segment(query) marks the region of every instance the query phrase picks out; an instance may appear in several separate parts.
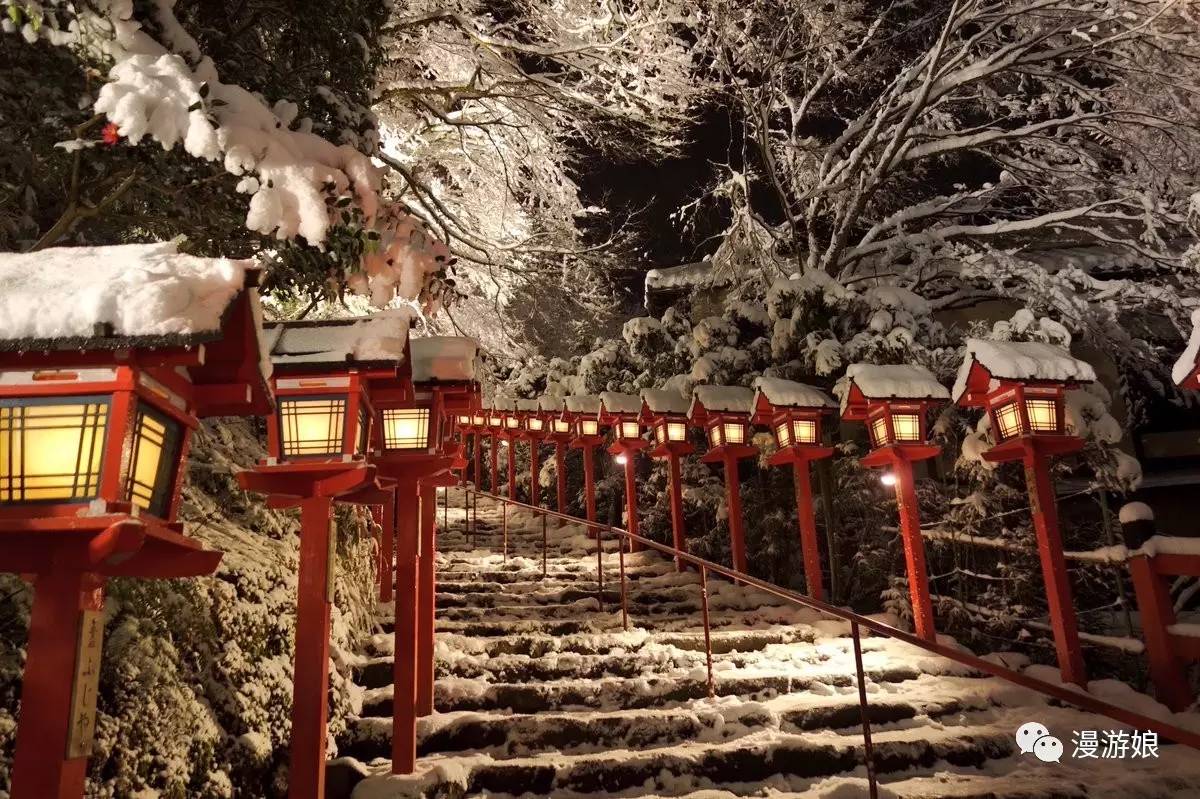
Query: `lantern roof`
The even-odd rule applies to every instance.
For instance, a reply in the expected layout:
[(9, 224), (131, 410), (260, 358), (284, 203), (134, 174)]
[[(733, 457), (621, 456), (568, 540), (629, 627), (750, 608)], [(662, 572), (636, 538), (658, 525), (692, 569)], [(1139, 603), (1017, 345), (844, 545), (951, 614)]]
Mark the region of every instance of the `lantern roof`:
[(507, 395), (495, 395), (492, 400), (491, 407), (493, 411), (502, 412), (511, 412), (516, 410), (515, 400)]
[(703, 421), (708, 414), (735, 414), (748, 416), (753, 412), (755, 393), (753, 389), (736, 386), (723, 386), (701, 385), (694, 388), (688, 415), (697, 421)]
[(195, 411), (198, 416), (266, 414), (273, 405), (267, 382), (272, 370), (264, 335), (257, 287), (262, 271), (253, 260), (199, 257), (179, 252), (175, 241), (143, 244), (53, 248), (27, 253), (0, 253), (0, 352), (27, 353), (185, 349), (204, 347), (204, 358), (187, 368), (192, 383), (196, 386)]
[(998, 388), (1001, 382), (1012, 381), (1044, 382), (1070, 384), (1093, 382), (1097, 378), (1090, 364), (1075, 358), (1064, 348), (1044, 342), (1012, 342), (968, 338), (965, 343), (965, 359), (958, 372), (952, 395), (954, 401), (966, 404), (977, 404), (983, 401), (981, 396)]
[(1191, 318), (1193, 329), (1187, 346), (1181, 356), (1175, 363), (1172, 370), (1172, 378), (1177, 385), (1185, 388), (1200, 389), (1200, 307), (1193, 311)]
[(829, 409), (838, 407), (833, 399), (824, 392), (816, 388), (794, 381), (774, 377), (760, 376), (754, 381), (755, 395), (754, 408), (759, 409), (764, 399), (773, 409), (786, 408)]
[(571, 413), (590, 415), (595, 415), (599, 413), (601, 405), (601, 401), (598, 395), (583, 394), (581, 395), (572, 395), (566, 396), (563, 400), (564, 408)]
[(464, 383), (475, 382), (479, 347), (475, 340), (467, 337), (447, 336), (429, 336), (425, 337), (412, 337), (409, 342), (413, 383), (451, 382)]
[(615, 392), (602, 392), (599, 397), (599, 405), (598, 414), (640, 414), (642, 399), (636, 395)]
[(564, 407), (564, 397), (557, 395), (546, 394), (538, 398), (539, 409), (544, 412), (558, 413), (562, 411)]
[(927, 402), (946, 401), (951, 395), (927, 368), (914, 365), (884, 365), (857, 363), (849, 365), (844, 376), (834, 388), (834, 394), (839, 394), (841, 413), (862, 411), (867, 403), (891, 400), (903, 400)]
[(409, 330), (412, 318), (409, 309), (393, 309), (364, 317), (311, 321), (302, 320), (267, 323), (266, 329), (272, 362), (276, 370), (282, 371), (363, 366), (391, 368), (409, 363)]
[(677, 415), (687, 415), (690, 404), (689, 399), (678, 392), (668, 389), (641, 389), (642, 410), (654, 416)]

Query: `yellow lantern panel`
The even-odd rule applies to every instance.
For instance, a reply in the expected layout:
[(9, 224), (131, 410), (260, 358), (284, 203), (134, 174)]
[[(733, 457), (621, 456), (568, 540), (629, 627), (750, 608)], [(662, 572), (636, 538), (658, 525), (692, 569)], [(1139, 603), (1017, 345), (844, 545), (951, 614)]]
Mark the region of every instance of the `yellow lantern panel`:
[(514, 416), (506, 416), (504, 422), (506, 428), (510, 429), (514, 429), (518, 428), (520, 423), (518, 418)]
[(423, 408), (413, 408), (411, 409), (385, 409), (382, 414), (383, 420), (384, 448), (389, 450), (402, 449), (428, 449), (429, 436), (430, 410)]
[(672, 422), (667, 424), (667, 439), (673, 442), (682, 442), (686, 440), (687, 436), (687, 428), (686, 424), (679, 422)]
[(738, 423), (723, 423), (725, 441), (729, 444), (743, 444), (745, 441), (745, 425)]
[(1059, 433), (1058, 412), (1057, 403), (1052, 399), (1026, 399), (1025, 404), (1032, 432)]
[(489, 417), (488, 425), (492, 427), (498, 427), (502, 425), (502, 419), (499, 417)]
[(591, 436), (598, 435), (599, 429), (599, 423), (595, 420), (582, 420), (580, 423), (581, 435)]
[(1015, 402), (1010, 402), (995, 410), (994, 414), (997, 426), (997, 432), (1000, 440), (1005, 440), (1021, 433), (1021, 421), (1018, 407)]
[(662, 444), (666, 442), (667, 436), (666, 425), (662, 423), (655, 425), (654, 432), (657, 443)]
[(905, 442), (916, 442), (921, 441), (920, 418), (918, 414), (904, 413), (892, 413), (892, 425), (896, 441)]
[(485, 417), (481, 416), (472, 416), (472, 424), (475, 426), (483, 426), (485, 423)]
[(721, 447), (724, 443), (724, 435), (722, 425), (714, 425), (709, 431), (710, 446), (715, 447)]
[(789, 426), (786, 422), (778, 424), (775, 428), (775, 433), (778, 446), (787, 446), (791, 445), (791, 431)]
[(541, 432), (544, 428), (544, 422), (541, 418), (532, 417), (528, 419), (528, 429), (533, 432)]
[(622, 422), (620, 425), (620, 436), (623, 438), (637, 438), (640, 434), (640, 428), (638, 422)]
[(817, 424), (815, 420), (807, 419), (793, 420), (791, 424), (794, 441), (798, 444), (817, 444)]
[(33, 501), (90, 499), (98, 495), (109, 406), (107, 401), (92, 397), (69, 401), (9, 403), (0, 406), (0, 503)]
[(279, 415), (283, 457), (339, 454), (342, 450), (345, 425), (346, 398), (309, 398), (305, 399), (281, 399), (279, 403)]
[(570, 422), (560, 419), (556, 419), (553, 423), (553, 431), (556, 433), (570, 433)]
[(176, 423), (143, 405), (138, 412), (133, 437), (133, 447), (130, 472), (126, 483), (126, 499), (134, 505), (162, 518), (168, 515), (174, 480), (175, 463), (178, 456), (179, 428)]
[(871, 420), (869, 429), (873, 447), (883, 446), (889, 443), (886, 419), (881, 416)]

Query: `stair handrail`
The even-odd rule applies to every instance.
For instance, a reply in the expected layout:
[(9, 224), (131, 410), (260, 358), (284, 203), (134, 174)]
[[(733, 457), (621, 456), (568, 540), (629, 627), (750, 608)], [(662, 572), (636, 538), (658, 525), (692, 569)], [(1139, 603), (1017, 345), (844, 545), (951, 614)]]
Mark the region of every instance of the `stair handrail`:
[[(547, 517), (559, 519), (597, 531), (605, 531), (625, 541), (633, 542), (696, 566), (701, 573), (703, 585), (705, 572), (719, 574), (741, 584), (752, 586), (771, 595), (850, 623), (859, 675), (860, 705), (866, 702), (858, 632), (861, 627), (883, 637), (894, 639), (1046, 696), (1136, 728), (1154, 732), (1165, 739), (1200, 750), (1200, 733), (1128, 709), (1094, 697), (1078, 688), (1047, 682), (970, 653), (964, 652), (941, 643), (927, 640), (877, 620), (776, 585), (615, 526), (591, 521), (474, 488), (465, 486), (464, 491)], [(870, 737), (864, 709), (864, 728), (868, 761), (868, 775), (874, 796), (874, 772), (870, 759)], [(706, 647), (711, 669), (711, 646), (707, 643), (708, 626), (705, 612)], [(602, 547), (602, 538), (597, 534), (597, 548)], [(543, 535), (543, 562), (547, 544)], [(622, 542), (619, 551), (623, 562), (624, 546)]]

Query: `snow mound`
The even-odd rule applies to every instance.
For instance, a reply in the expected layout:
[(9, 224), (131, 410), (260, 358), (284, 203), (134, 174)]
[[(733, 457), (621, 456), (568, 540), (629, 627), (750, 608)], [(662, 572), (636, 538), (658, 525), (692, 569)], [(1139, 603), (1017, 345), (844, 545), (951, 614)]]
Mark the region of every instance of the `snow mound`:
[[(772, 377), (760, 376), (754, 382), (754, 387), (772, 406), (794, 408), (810, 408), (837, 407), (830, 397), (820, 390), (798, 382)], [(757, 406), (757, 397), (753, 403)]]
[(645, 289), (647, 294), (652, 292), (680, 288), (698, 288), (719, 287), (730, 283), (730, 276), (718, 274), (712, 261), (701, 261), (674, 267), (651, 269), (645, 276)]
[(997, 341), (972, 338), (968, 338), (965, 343), (966, 348), (965, 359), (958, 372), (952, 394), (956, 402), (966, 391), (970, 372), (976, 362), (986, 370), (994, 380), (1042, 380), (1080, 383), (1096, 381), (1096, 375), (1091, 365), (1072, 356), (1063, 348), (1049, 343), (1032, 341), (1028, 342)]
[(109, 324), (117, 336), (193, 335), (219, 331), (224, 312), (245, 285), (247, 271), (256, 267), (253, 261), (198, 257), (181, 253), (174, 242), (146, 244), (54, 248), (28, 253), (0, 253), (0, 339), (56, 339), (93, 336), (96, 325)]
[(706, 412), (719, 412), (749, 414), (754, 410), (755, 393), (753, 389), (735, 386), (721, 386), (704, 385), (696, 387), (693, 391), (693, 400), (690, 413), (695, 410), (698, 403)]
[(1121, 524), (1127, 524), (1139, 521), (1153, 521), (1155, 517), (1154, 513), (1150, 506), (1142, 502), (1130, 502), (1123, 505), (1119, 512), (1119, 520)]
[(1200, 307), (1193, 311), (1191, 318), (1193, 329), (1186, 349), (1175, 363), (1172, 370), (1172, 379), (1177, 385), (1182, 385), (1200, 364)]
[(642, 389), (641, 398), (647, 409), (653, 414), (686, 414), (689, 409), (689, 400), (677, 391), (666, 389)]
[(610, 413), (635, 414), (641, 411), (641, 398), (636, 395), (605, 391), (600, 394), (599, 401), (604, 411)]
[(595, 415), (599, 413), (601, 401), (600, 397), (596, 395), (585, 395), (572, 395), (564, 398), (564, 405), (567, 411), (571, 413), (586, 414)]
[(841, 399), (841, 406), (844, 411), (849, 400), (850, 386), (856, 386), (867, 400), (900, 399), (914, 399), (947, 400), (951, 395), (927, 368), (913, 365), (884, 365), (858, 363), (849, 365), (843, 378), (833, 390)]
[(420, 337), (410, 340), (410, 356), (412, 360), (412, 378), (414, 382), (449, 381), (474, 381), (476, 373), (476, 361), (478, 353), (478, 345), (475, 340), (465, 337), (443, 336)]

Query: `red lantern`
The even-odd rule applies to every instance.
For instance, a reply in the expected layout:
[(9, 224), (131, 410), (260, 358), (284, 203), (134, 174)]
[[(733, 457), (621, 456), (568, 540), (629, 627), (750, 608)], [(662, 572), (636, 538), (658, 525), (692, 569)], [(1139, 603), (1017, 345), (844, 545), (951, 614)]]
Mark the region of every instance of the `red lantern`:
[(897, 497), (915, 627), (918, 635), (929, 640), (937, 639), (929, 592), (924, 543), (921, 534), (912, 463), (936, 456), (940, 447), (926, 442), (928, 409), (947, 400), (949, 394), (930, 372), (922, 367), (907, 365), (852, 364), (848, 369), (842, 384), (842, 419), (866, 422), (873, 450), (860, 460), (863, 465), (891, 468), (882, 478), (885, 484), (894, 485)]
[(1040, 342), (1006, 342), (966, 339), (966, 358), (959, 372), (953, 392), (954, 400), (962, 406), (987, 408), (996, 445), (982, 454), (985, 460), (996, 462), (1023, 460), (1051, 620), (1059, 665), (1064, 681), (1086, 686), (1086, 678), (1072, 596), (1057, 517), (1056, 497), (1048, 463), (1051, 457), (1079, 450), (1084, 445), (1082, 439), (1067, 434), (1064, 407), (1065, 390), (1096, 380), (1091, 366), (1074, 358), (1060, 347)]
[(746, 573), (748, 569), (744, 535), (738, 468), (738, 460), (758, 456), (759, 450), (748, 444), (750, 436), (750, 420), (754, 407), (754, 391), (750, 388), (723, 386), (696, 386), (688, 415), (692, 423), (704, 428), (709, 445), (708, 451), (700, 460), (706, 463), (722, 463), (724, 467), (733, 566), (736, 571)]
[[(694, 452), (694, 448), (688, 440), (688, 420), (689, 400), (677, 392), (668, 390), (643, 389), (641, 393), (642, 402), (641, 421), (651, 429), (654, 435), (655, 445), (649, 454), (652, 458), (668, 460), (669, 490), (674, 548), (681, 553), (687, 551), (682, 498), (680, 458)], [(676, 571), (684, 571), (684, 561), (676, 555)]]
[(540, 500), (539, 480), (540, 472), (540, 443), (549, 433), (547, 416), (541, 409), (539, 399), (520, 399), (516, 403), (521, 416), (523, 434), (528, 443), (530, 458), (530, 482), (529, 505), (539, 506)]
[(816, 531), (810, 477), (809, 462), (832, 456), (834, 449), (823, 445), (823, 424), (837, 408), (833, 400), (817, 389), (795, 382), (774, 378), (760, 377), (755, 381), (754, 422), (768, 425), (775, 435), (778, 450), (770, 459), (770, 465), (792, 465), (800, 540), (809, 595), (817, 599), (825, 599), (820, 554)]
[[(573, 437), (570, 447), (581, 449), (583, 455), (585, 483), (585, 506), (588, 521), (595, 525), (596, 518), (594, 449), (603, 443), (604, 438), (600, 432), (599, 414), (601, 405), (599, 395), (576, 395), (563, 398), (564, 407), (560, 418), (571, 424)], [(594, 536), (596, 530), (592, 528), (589, 532)]]
[[(547, 436), (555, 445), (556, 507), (559, 514), (567, 514), (565, 449), (572, 440), (572, 424), (566, 416), (562, 397), (546, 395), (539, 398), (539, 407), (546, 422)], [(559, 518), (558, 525), (562, 527), (566, 520)]]
[[(223, 554), (205, 549), (175, 522), (191, 436), (201, 417), (212, 415), (261, 415), (273, 408), (263, 366), (257, 290), (259, 272), (247, 262), (221, 262), (178, 254), (169, 244), (63, 249), (0, 256), (0, 278), (10, 307), (47, 308), (46, 269), (72, 268), (50, 298), (61, 319), (37, 312), (27, 317), (37, 328), (7, 318), (0, 344), (0, 562), (2, 570), (34, 576), (34, 590), (11, 791), (16, 799), (81, 797), (95, 730), (95, 707), (103, 638), (104, 588), (108, 577), (178, 578), (212, 574)], [(123, 293), (131, 272), (139, 275), (134, 299)], [(198, 296), (206, 299), (182, 307), (178, 300)], [(147, 311), (156, 307), (171, 309), (155, 316)]]
[[(647, 442), (643, 439), (639, 420), (641, 401), (638, 396), (613, 392), (603, 392), (600, 396), (600, 408), (596, 417), (599, 422), (610, 427), (612, 431), (613, 442), (608, 449), (618, 464), (623, 465), (625, 473), (626, 513), (626, 529), (636, 537), (639, 531), (637, 503), (636, 460), (637, 452), (647, 446)], [(642, 550), (641, 544), (631, 538), (630, 551), (635, 552)]]

